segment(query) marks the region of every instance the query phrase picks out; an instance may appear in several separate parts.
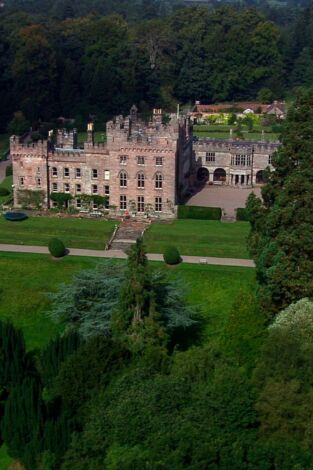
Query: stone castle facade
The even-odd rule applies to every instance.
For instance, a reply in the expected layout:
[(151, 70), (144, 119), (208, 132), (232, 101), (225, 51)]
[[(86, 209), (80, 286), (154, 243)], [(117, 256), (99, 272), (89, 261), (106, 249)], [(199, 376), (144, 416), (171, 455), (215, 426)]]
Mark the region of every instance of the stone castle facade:
[[(69, 133), (63, 130), (59, 130), (54, 144), (51, 133), (48, 140), (32, 144), (21, 144), (17, 136), (12, 136), (10, 148), (13, 165), (14, 203), (19, 206), (19, 192), (24, 190), (43, 191), (45, 195), (45, 207), (54, 207), (51, 194), (60, 192), (72, 194), (74, 207), (82, 209), (82, 195), (97, 196), (107, 196), (110, 210), (122, 215), (127, 211), (138, 215), (153, 214), (166, 218), (175, 217), (175, 207), (179, 201), (180, 194), (189, 186), (189, 175), (192, 164), (192, 129), (187, 118), (177, 119), (174, 115), (168, 125), (162, 124), (162, 110), (154, 110), (152, 122), (146, 124), (137, 117), (137, 109), (133, 107), (128, 117), (119, 116), (107, 123), (106, 130), (107, 142), (102, 144), (95, 144), (94, 139), (93, 124), (88, 124), (87, 141), (82, 148), (78, 148), (76, 130)], [(92, 208), (97, 209), (96, 202)]]
[(228, 141), (215, 139), (199, 139), (194, 142), (193, 146), (195, 158), (195, 166), (198, 180), (207, 182), (213, 184), (225, 184), (235, 186), (245, 186), (249, 187), (263, 184), (264, 182), (266, 168), (273, 170), (272, 163), (272, 157), (274, 153), (279, 147), (279, 143), (267, 142), (247, 142), (231, 140)]
[(83, 210), (83, 196), (94, 197), (93, 210), (98, 208), (96, 196), (106, 196), (109, 210), (116, 215), (122, 215), (127, 212), (140, 216), (147, 214), (165, 218), (175, 218), (175, 208), (183, 199), (197, 179), (200, 183), (251, 186), (263, 183), (265, 168), (271, 167), (271, 158), (279, 144), (258, 142), (221, 141), (214, 139), (201, 139), (193, 138), (192, 127), (188, 118), (173, 116), (168, 124), (162, 124), (162, 110), (154, 110), (153, 119), (148, 124), (138, 119), (137, 108), (133, 106), (128, 117), (119, 116), (107, 123), (106, 130), (107, 143), (95, 144), (93, 124), (88, 124), (87, 139), (83, 148), (79, 148), (76, 130), (69, 132), (59, 129), (54, 137), (51, 132), (47, 140), (29, 144), (21, 143), (19, 137), (11, 136), (10, 151), (13, 165), (14, 203), (16, 207), (21, 206), (20, 195), (23, 191), (41, 191), (44, 197), (44, 207), (51, 208), (56, 204), (53, 200), (53, 193), (64, 193), (72, 196), (71, 204), (79, 210)]

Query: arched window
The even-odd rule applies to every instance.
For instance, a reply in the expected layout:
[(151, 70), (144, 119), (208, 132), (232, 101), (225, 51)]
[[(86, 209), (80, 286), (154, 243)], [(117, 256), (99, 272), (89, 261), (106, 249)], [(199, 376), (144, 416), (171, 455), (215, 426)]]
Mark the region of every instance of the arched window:
[(123, 171), (121, 172), (120, 173), (120, 187), (127, 187), (127, 173)]
[(162, 189), (163, 185), (163, 178), (162, 174), (158, 173), (157, 173), (155, 177), (155, 188), (158, 189)]
[(137, 178), (137, 187), (140, 188), (144, 188), (145, 184), (145, 178), (144, 173), (140, 172), (142, 173), (138, 173)]

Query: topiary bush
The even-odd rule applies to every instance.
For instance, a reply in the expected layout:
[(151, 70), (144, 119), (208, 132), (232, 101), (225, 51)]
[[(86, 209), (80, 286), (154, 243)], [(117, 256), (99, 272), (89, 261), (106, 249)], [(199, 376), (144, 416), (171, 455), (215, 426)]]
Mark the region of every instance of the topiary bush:
[(177, 215), (178, 219), (191, 219), (212, 220), (220, 220), (221, 218), (222, 212), (220, 208), (208, 207), (186, 206), (180, 205), (178, 207), (178, 211)]
[(163, 257), (166, 264), (171, 265), (175, 265), (179, 264), (182, 260), (180, 254), (178, 250), (175, 246), (168, 246), (165, 250)]
[(10, 194), (10, 191), (7, 189), (3, 187), (0, 187), (0, 196), (6, 196)]
[(13, 169), (12, 165), (10, 165), (6, 167), (6, 177), (14, 175), (13, 174)]
[(239, 221), (249, 221), (249, 219), (248, 212), (246, 208), (240, 208), (236, 209), (236, 220)]
[(53, 257), (58, 258), (65, 256), (66, 252), (66, 250), (63, 242), (60, 240), (56, 238), (52, 238), (54, 239), (51, 239), (48, 245), (48, 248), (50, 253)]

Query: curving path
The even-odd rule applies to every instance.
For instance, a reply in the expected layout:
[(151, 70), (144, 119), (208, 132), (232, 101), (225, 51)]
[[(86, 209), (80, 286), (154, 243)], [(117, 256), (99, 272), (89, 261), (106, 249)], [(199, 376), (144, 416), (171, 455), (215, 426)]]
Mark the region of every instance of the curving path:
[[(238, 267), (255, 268), (254, 260), (228, 258), (202, 257), (196, 256), (182, 256), (183, 262), (187, 263), (196, 264), (230, 266)], [(106, 250), (102, 251), (98, 250), (78, 249), (71, 249), (70, 247), (68, 255), (73, 256), (95, 257), (102, 258), (106, 258), (127, 259), (127, 255), (121, 250)], [(39, 246), (13, 245), (7, 244), (0, 244), (0, 252), (26, 253), (41, 254), (49, 254), (47, 247)], [(147, 256), (150, 261), (163, 261), (163, 254), (154, 254), (148, 253)]]

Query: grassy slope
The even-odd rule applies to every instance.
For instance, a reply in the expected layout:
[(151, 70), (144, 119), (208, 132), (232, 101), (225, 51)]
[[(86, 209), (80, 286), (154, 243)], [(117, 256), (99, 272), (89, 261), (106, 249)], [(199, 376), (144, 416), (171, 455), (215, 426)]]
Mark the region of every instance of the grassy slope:
[(43, 246), (47, 245), (50, 239), (55, 236), (61, 238), (67, 247), (74, 248), (104, 249), (106, 241), (109, 239), (114, 229), (115, 221), (105, 221), (89, 219), (82, 219), (38, 217), (32, 217), (22, 222), (8, 222), (2, 216), (0, 219), (0, 243), (6, 243), (32, 245), (39, 245)]
[[(230, 135), (230, 128), (234, 129), (234, 126), (220, 125), (195, 125), (193, 132), (195, 136), (202, 137), (207, 137), (225, 139), (229, 139)], [(262, 140), (262, 128), (256, 125), (252, 132), (248, 132), (244, 127), (242, 130), (245, 140)], [(264, 128), (265, 133), (264, 136), (265, 141), (277, 141), (279, 138), (279, 134), (272, 132), (270, 128)], [(233, 138), (237, 138), (234, 132), (233, 133)]]
[(23, 329), (25, 336), (28, 348), (32, 349), (40, 347), (48, 342), (58, 332), (58, 327), (47, 318), (44, 314), (48, 307), (49, 303), (46, 293), (53, 291), (61, 283), (70, 281), (75, 273), (83, 269), (88, 269), (96, 264), (96, 260), (92, 259), (68, 257), (58, 261), (51, 260), (49, 256), (41, 255), (32, 255), (0, 253), (0, 270), (3, 274), (1, 282), (0, 299), (0, 318), (10, 318), (15, 324)]
[[(14, 177), (10, 176), (4, 179), (0, 185), (0, 187), (2, 187), (8, 189), (10, 192), (12, 189), (13, 178)], [(0, 196), (0, 204), (2, 204), (7, 201), (10, 196)]]
[[(0, 300), (0, 318), (10, 318), (15, 324), (23, 329), (28, 349), (39, 348), (46, 344), (60, 329), (44, 315), (50, 305), (46, 294), (55, 290), (61, 282), (70, 282), (74, 275), (81, 270), (91, 268), (96, 265), (99, 261), (93, 258), (67, 258), (57, 261), (51, 260), (49, 256), (39, 255), (1, 253), (0, 258), (0, 271), (5, 274), (2, 278)], [(255, 274), (253, 269), (215, 266), (182, 264), (174, 268), (166, 268), (163, 263), (152, 263), (156, 268), (167, 269), (172, 277), (178, 276), (185, 281), (188, 297), (192, 303), (200, 306), (204, 314), (210, 321), (208, 333), (212, 335), (220, 331), (229, 312), (239, 289), (250, 290), (254, 288), (254, 280)]]
[[(95, 142), (97, 143), (101, 143), (106, 141), (106, 138), (105, 131), (99, 131), (95, 132)], [(78, 135), (78, 143), (81, 145), (86, 142), (87, 138), (87, 132), (79, 132)]]
[(219, 257), (250, 258), (246, 248), (246, 240), (249, 230), (249, 224), (246, 222), (238, 222), (231, 224), (227, 224), (217, 221), (195, 220), (177, 220), (170, 224), (152, 224), (145, 235), (145, 244), (148, 252), (157, 253), (163, 253), (166, 246), (173, 243), (179, 250), (182, 255), (214, 256)]

